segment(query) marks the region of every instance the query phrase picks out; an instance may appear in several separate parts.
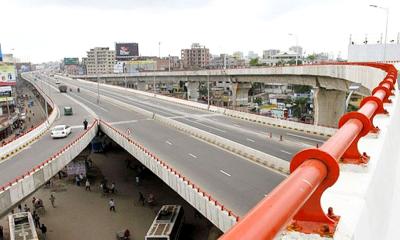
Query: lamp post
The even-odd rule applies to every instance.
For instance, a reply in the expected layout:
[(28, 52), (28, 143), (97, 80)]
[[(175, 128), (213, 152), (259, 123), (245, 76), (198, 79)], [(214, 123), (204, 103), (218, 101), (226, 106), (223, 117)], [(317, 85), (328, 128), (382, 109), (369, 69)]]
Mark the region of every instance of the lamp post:
[(346, 98), (345, 105), (344, 113), (348, 112), (347, 111), (348, 106), (352, 95), (354, 92), (360, 88), (360, 85), (356, 84), (352, 85), (350, 85), (349, 88), (350, 91), (348, 97)]
[(377, 5), (369, 5), (370, 7), (377, 8), (384, 10), (386, 14), (386, 18), (385, 31), (384, 46), (383, 53), (383, 61), (386, 61), (386, 54), (387, 38), (388, 24), (389, 8), (382, 7)]
[(208, 94), (207, 98), (208, 110), (210, 107), (210, 81), (209, 83), (210, 77), (210, 73), (208, 73), (207, 76), (207, 96)]
[[(296, 49), (298, 46), (298, 38), (297, 34), (289, 33), (289, 36), (293, 36), (295, 38), (296, 44)], [(296, 67), (298, 64), (298, 56), (299, 54), (296, 50)]]

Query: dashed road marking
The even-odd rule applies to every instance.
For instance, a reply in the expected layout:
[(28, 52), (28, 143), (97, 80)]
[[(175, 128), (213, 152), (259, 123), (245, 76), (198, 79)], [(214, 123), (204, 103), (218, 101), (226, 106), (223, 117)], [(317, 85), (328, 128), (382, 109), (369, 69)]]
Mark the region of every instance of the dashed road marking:
[(232, 176), (228, 173), (222, 170), (220, 170), (220, 172), (230, 177)]
[(167, 140), (167, 141), (164, 142), (168, 144), (171, 145), (173, 144), (171, 142)]
[(251, 139), (247, 138), (246, 140), (254, 143), (255, 141)]
[(282, 152), (290, 155), (291, 154), (293, 153), (283, 150), (279, 150)]
[(323, 143), (324, 141), (317, 139), (309, 137), (299, 135), (290, 133), (286, 133), (286, 135), (291, 136), (292, 136), (304, 139), (315, 141)]
[(190, 156), (194, 158), (196, 158), (198, 157), (190, 153), (189, 154)]

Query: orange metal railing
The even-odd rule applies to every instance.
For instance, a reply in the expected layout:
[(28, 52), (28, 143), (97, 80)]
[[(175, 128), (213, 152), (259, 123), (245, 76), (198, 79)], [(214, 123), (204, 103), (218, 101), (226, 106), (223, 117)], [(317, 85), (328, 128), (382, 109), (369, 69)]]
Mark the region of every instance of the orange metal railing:
[(236, 225), (219, 239), (225, 240), (238, 239), (271, 239), (286, 227), (306, 233), (318, 233), (323, 236), (332, 236), (340, 217), (334, 215), (332, 208), (326, 214), (322, 209), (320, 202), (321, 197), (325, 190), (336, 182), (339, 176), (339, 166), (338, 161), (358, 164), (365, 163), (370, 159), (365, 153), (360, 154), (357, 145), (360, 138), (371, 132), (378, 131), (373, 125), (373, 119), (376, 114), (386, 114), (382, 104), (390, 102), (389, 97), (394, 89), (397, 77), (397, 71), (393, 65), (378, 63), (337, 63), (341, 65), (359, 65), (380, 68), (388, 73), (380, 84), (372, 91), (372, 95), (363, 99), (357, 112), (350, 112), (340, 118), (338, 131), (319, 148), (306, 149), (296, 154), (292, 159), (290, 167), (291, 175), (279, 185), (259, 203), (242, 219)]

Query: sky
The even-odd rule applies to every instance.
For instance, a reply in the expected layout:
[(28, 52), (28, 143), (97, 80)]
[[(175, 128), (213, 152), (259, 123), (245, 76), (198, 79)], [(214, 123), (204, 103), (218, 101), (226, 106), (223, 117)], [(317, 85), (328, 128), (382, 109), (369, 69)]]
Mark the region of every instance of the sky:
[(30, 61), (36, 63), (60, 60), (65, 57), (84, 57), (89, 49), (95, 47), (109, 47), (114, 50), (115, 42), (138, 42), (140, 55), (147, 56), (157, 56), (160, 48), (161, 56), (180, 56), (180, 49), (190, 48), (191, 43), (199, 43), (209, 48), (212, 54), (230, 53), (241, 50), (246, 56), (249, 50), (262, 55), (262, 50), (271, 49), (287, 50), (291, 46), (296, 44), (296, 38), (307, 54), (315, 52), (326, 52), (334, 56), (347, 57), (347, 48), (350, 36), (357, 43), (363, 42), (366, 36), (369, 42), (378, 42), (385, 29), (386, 14), (384, 10), (370, 7), (370, 3), (389, 8), (388, 40), (395, 39), (400, 31), (400, 0), (382, 0), (376, 1), (358, 0), (209, 0), (0, 0), (1, 15), (0, 42), (3, 53), (12, 53), (23, 61)]

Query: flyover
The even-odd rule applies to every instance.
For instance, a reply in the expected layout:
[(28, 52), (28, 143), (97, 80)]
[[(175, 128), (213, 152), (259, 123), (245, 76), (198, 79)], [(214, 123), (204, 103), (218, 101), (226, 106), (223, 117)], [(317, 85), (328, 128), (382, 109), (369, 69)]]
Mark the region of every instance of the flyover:
[(232, 92), (235, 105), (247, 104), (248, 100), (248, 91), (252, 85), (248, 84), (252, 82), (277, 83), (283, 83), (305, 85), (311, 86), (315, 88), (314, 100), (315, 110), (314, 117), (316, 125), (329, 126), (336, 126), (339, 119), (344, 112), (344, 104), (337, 104), (339, 101), (345, 103), (346, 93), (353, 82), (361, 85), (358, 93), (365, 96), (369, 94), (374, 87), (375, 79), (384, 77), (384, 72), (375, 70), (365, 66), (352, 66), (341, 64), (333, 65), (309, 65), (285, 67), (254, 68), (238, 69), (212, 70), (188, 71), (156, 72), (141, 72), (129, 74), (108, 74), (73, 76), (71, 77), (94, 81), (98, 80), (110, 84), (145, 90), (147, 85), (151, 85), (181, 82), (185, 82), (188, 90), (188, 99), (197, 100), (199, 87), (199, 82), (216, 81), (220, 81), (232, 83)]
[[(276, 185), (283, 179), (282, 175), (259, 166), (236, 155), (193, 138), (172, 128), (166, 128), (144, 114), (133, 110), (121, 101), (114, 100), (109, 102), (101, 100), (100, 105), (96, 105), (96, 95), (88, 89), (81, 92), (69, 94), (72, 98), (80, 99), (82, 104), (90, 106), (97, 115), (101, 115), (100, 128), (113, 139), (141, 161), (201, 212), (224, 231), (228, 230), (236, 219), (235, 215), (241, 215), (255, 204), (257, 196), (261, 198), (273, 188), (266, 190), (266, 184)], [(351, 188), (362, 186), (357, 195), (350, 199), (360, 203), (364, 200), (369, 204), (375, 204), (373, 197), (369, 196), (361, 200), (357, 197), (371, 189), (386, 192), (388, 188), (379, 189), (382, 183), (371, 177), (377, 172), (381, 178), (389, 166), (382, 170), (382, 164), (376, 164), (378, 159), (387, 158), (393, 164), (394, 155), (381, 155), (382, 148), (386, 153), (393, 154), (397, 151), (393, 149), (386, 149), (383, 145), (384, 139), (398, 140), (385, 129), (388, 124), (396, 128), (397, 114), (392, 114), (397, 108), (397, 98), (393, 98), (395, 104), (387, 109), (391, 114), (387, 117), (377, 122), (382, 130), (377, 140), (373, 139), (369, 146), (373, 146), (377, 148), (371, 156), (372, 165), (356, 168), (360, 172), (356, 173), (352, 169), (343, 172), (344, 178), (340, 179), (340, 186), (330, 193), (329, 198), (337, 205), (340, 201), (339, 209), (346, 212), (342, 216), (345, 234), (359, 234), (361, 227), (369, 222), (358, 218), (354, 213), (350, 214), (354, 204), (349, 204), (347, 196), (353, 195), (349, 188), (342, 188), (347, 184), (346, 180), (353, 180)], [(25, 189), (36, 189), (39, 185), (34, 181), (43, 182), (36, 179), (52, 175), (44, 170), (46, 166), (53, 165), (56, 158), (40, 163), (40, 168), (33, 169), (6, 186), (0, 194), (0, 209), (4, 209), (4, 202), (8, 199), (16, 200), (25, 196)], [(82, 135), (79, 140), (87, 141), (81, 144), (75, 140), (62, 149), (61, 154), (66, 154), (71, 156), (64, 158), (64, 162), (78, 152), (77, 148), (72, 155), (68, 151), (78, 145), (85, 145), (90, 136)], [(355, 208), (358, 213), (362, 213), (372, 217), (377, 217), (362, 204)], [(374, 220), (380, 227), (388, 221), (382, 221), (382, 213)], [(193, 151), (201, 149), (204, 156), (197, 156)], [(246, 206), (240, 206), (238, 210), (231, 206), (240, 205), (253, 201)], [(127, 135), (127, 128), (133, 129), (133, 135)], [(25, 159), (19, 158), (15, 161), (28, 161)], [(395, 173), (395, 168), (391, 168), (391, 174)], [(389, 205), (393, 200), (385, 200)], [(367, 185), (357, 185), (360, 183), (367, 183)], [(391, 128), (394, 132), (398, 132), (395, 128)], [(393, 144), (385, 144), (390, 148)], [(214, 172), (206, 172), (213, 168)], [(30, 185), (24, 182), (30, 180)], [(91, 130), (90, 135), (96, 132)], [(343, 165), (344, 170), (349, 168)], [(391, 193), (396, 194), (391, 188)], [(42, 174), (36, 174), (41, 170)], [(174, 136), (173, 141), (170, 136)], [(192, 157), (189, 153), (197, 157)], [(3, 193), (8, 191), (8, 195)]]

